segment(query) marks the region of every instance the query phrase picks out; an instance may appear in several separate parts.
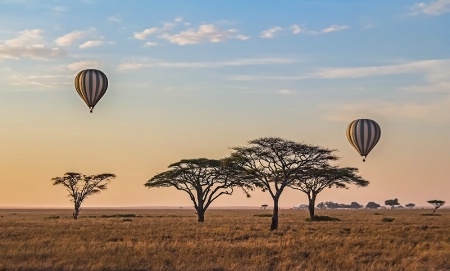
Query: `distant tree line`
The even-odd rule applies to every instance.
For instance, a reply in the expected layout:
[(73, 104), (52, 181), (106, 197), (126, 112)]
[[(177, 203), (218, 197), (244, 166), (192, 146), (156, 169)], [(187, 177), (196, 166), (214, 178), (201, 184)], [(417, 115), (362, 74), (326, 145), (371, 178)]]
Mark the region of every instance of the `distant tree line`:
[[(362, 208), (371, 209), (376, 209), (381, 207), (381, 205), (377, 203), (372, 201), (367, 203), (366, 206), (360, 204), (356, 202), (352, 202), (351, 204), (335, 203), (331, 201), (326, 201), (328, 202), (322, 202), (317, 205), (317, 208), (322, 209), (358, 209)], [(390, 207), (394, 208), (394, 206), (399, 206), (399, 208), (404, 208), (399, 204), (397, 199), (393, 199), (395, 200), (387, 200), (385, 201), (385, 205), (392, 206)], [(409, 203), (404, 206), (410, 209), (414, 208), (416, 205), (413, 203)]]
[(326, 201), (328, 202), (322, 202), (317, 205), (317, 208), (322, 209), (359, 209), (364, 207), (364, 206), (356, 202), (353, 202), (350, 204), (335, 203), (331, 201)]

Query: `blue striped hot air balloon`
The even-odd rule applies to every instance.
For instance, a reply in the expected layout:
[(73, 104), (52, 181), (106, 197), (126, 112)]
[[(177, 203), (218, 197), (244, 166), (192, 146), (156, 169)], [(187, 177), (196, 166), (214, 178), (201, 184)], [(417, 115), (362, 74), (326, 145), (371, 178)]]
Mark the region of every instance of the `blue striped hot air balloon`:
[(346, 133), (348, 140), (353, 147), (364, 157), (363, 160), (365, 162), (366, 157), (375, 146), (379, 140), (381, 135), (381, 130), (379, 125), (374, 121), (370, 119), (358, 119), (353, 121), (348, 125)]
[(92, 113), (93, 109), (98, 102), (106, 92), (108, 85), (108, 80), (105, 74), (101, 71), (94, 69), (88, 69), (80, 71), (76, 76), (75, 79), (75, 86), (76, 90), (79, 95), (87, 105)]

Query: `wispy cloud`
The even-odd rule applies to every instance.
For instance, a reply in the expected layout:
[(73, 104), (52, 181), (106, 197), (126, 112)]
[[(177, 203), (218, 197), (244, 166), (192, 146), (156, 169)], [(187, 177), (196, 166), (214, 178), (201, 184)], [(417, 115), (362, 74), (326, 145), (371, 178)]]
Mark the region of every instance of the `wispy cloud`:
[(343, 25), (333, 25), (329, 27), (321, 30), (322, 33), (328, 33), (342, 31), (349, 28), (349, 26)]
[(354, 119), (355, 116), (376, 116), (382, 119), (410, 120), (419, 120), (429, 122), (446, 122), (450, 121), (450, 114), (448, 114), (448, 109), (450, 106), (450, 97), (446, 97), (446, 98), (429, 102), (421, 102), (423, 103), (409, 101), (405, 102), (400, 101), (396, 102), (378, 100), (366, 101), (368, 102), (361, 101), (357, 103), (351, 103), (337, 106), (333, 104), (324, 105), (327, 111), (331, 110), (334, 114), (325, 116), (326, 119), (334, 121), (345, 122)]
[(33, 88), (28, 87), (24, 89), (29, 90), (49, 90), (53, 89), (54, 90), (61, 89), (61, 86), (70, 84), (68, 82), (69, 76), (65, 75), (57, 75), (53, 74), (49, 75), (43, 74), (21, 74), (15, 73), (10, 79), (10, 85), (19, 87), (26, 86), (32, 86)]
[(280, 27), (276, 26), (266, 30), (262, 31), (260, 35), (261, 38), (270, 39), (274, 38), (276, 33), (282, 31), (280, 30), (284, 30)]
[(122, 19), (117, 16), (111, 16), (107, 18), (107, 21), (111, 23), (118, 23), (122, 22)]
[[(183, 18), (177, 18), (171, 22), (164, 22), (161, 27), (153, 27), (145, 29), (140, 32), (133, 32), (133, 38), (140, 40), (146, 40), (153, 36), (155, 38), (164, 40), (170, 43), (176, 44), (181, 46), (205, 43), (217, 43), (232, 39), (241, 40), (246, 40), (250, 37), (241, 34), (235, 29), (221, 29), (217, 24), (202, 24), (195, 28), (190, 27), (190, 22), (183, 22)], [(143, 46), (146, 47), (153, 46), (157, 44), (155, 41), (149, 41)], [(188, 29), (176, 31), (173, 30), (180, 27)]]
[(58, 46), (65, 47), (71, 46), (76, 44), (80, 44), (78, 47), (81, 49), (85, 49), (100, 46), (104, 44), (112, 44), (115, 42), (105, 42), (103, 37), (97, 34), (95, 29), (92, 28), (87, 30), (82, 31), (78, 30), (75, 30), (58, 38), (54, 41)]
[[(344, 25), (339, 25), (335, 24), (323, 29), (317, 30), (311, 30), (304, 28), (300, 27), (298, 24), (294, 24), (289, 27), (290, 32), (294, 35), (302, 34), (307, 35), (315, 35), (326, 34), (334, 32), (342, 31), (350, 28), (350, 26)], [(270, 39), (275, 38), (276, 35), (283, 31), (288, 30), (287, 29), (277, 26), (266, 30), (262, 31), (260, 35), (260, 38)]]
[(425, 60), (423, 61), (418, 61), (401, 64), (394, 65), (378, 66), (360, 67), (348, 68), (324, 68), (320, 69), (315, 72), (309, 74), (304, 78), (329, 78), (327, 79), (336, 78), (359, 78), (371, 76), (386, 75), (398, 74), (415, 73), (427, 71), (436, 70), (442, 69), (443, 66), (447, 66), (450, 64), (449, 60)]
[(429, 3), (426, 3), (422, 2), (414, 4), (411, 8), (411, 14), (414, 15), (418, 15), (423, 14), (431, 16), (435, 16), (450, 12), (450, 0), (437, 0)]
[(158, 43), (156, 42), (147, 42), (142, 46), (145, 47), (151, 47), (158, 46)]
[(339, 25), (335, 24), (328, 27), (318, 30), (304, 30), (302, 33), (310, 35), (315, 35), (326, 34), (335, 32), (339, 32), (350, 28), (350, 26), (344, 25)]
[(54, 48), (50, 47), (44, 43), (43, 35), (44, 31), (40, 29), (32, 29), (30, 30), (25, 30), (19, 33), (17, 37), (3, 42), (0, 41), (0, 60), (5, 59), (13, 59), (28, 58), (40, 60), (45, 60), (51, 58), (58, 57), (63, 55), (63, 51), (58, 48)]
[(133, 36), (134, 36), (134, 38), (139, 40), (143, 40), (147, 39), (148, 36), (155, 34), (160, 32), (160, 29), (155, 27), (151, 28), (150, 28), (143, 30), (145, 31), (139, 32), (135, 32)]
[(403, 74), (415, 74), (424, 76), (427, 84), (410, 86), (406, 84), (402, 89), (407, 91), (422, 92), (450, 92), (450, 59), (445, 59), (441, 60), (424, 60), (392, 65), (376, 66), (354, 67), (319, 68), (312, 72), (296, 75), (256, 75), (239, 75), (228, 78), (231, 80), (246, 81), (261, 81), (265, 80), (282, 81), (293, 81), (311, 79), (352, 79), (379, 76), (385, 76)]
[(169, 62), (153, 61), (145, 62), (137, 63), (139, 62), (124, 63), (118, 66), (118, 70), (133, 70), (137, 69), (157, 67), (170, 68), (217, 68), (233, 66), (265, 65), (284, 64), (289, 64), (298, 62), (299, 60), (287, 58), (254, 58), (252, 59), (240, 59), (227, 61), (207, 62)]
[(66, 47), (71, 45), (77, 41), (80, 40), (90, 37), (93, 30), (91, 29), (89, 30), (82, 31), (76, 30), (71, 32), (60, 37), (59, 37), (55, 40), (55, 44), (57, 44), (59, 46)]
[(205, 42), (216, 43), (222, 42), (229, 39), (237, 39), (242, 40), (242, 35), (239, 35), (237, 30), (233, 29), (222, 30), (212, 24), (203, 24), (198, 27), (198, 29), (190, 29), (173, 35), (169, 34), (165, 34), (160, 37), (167, 40), (171, 43), (180, 45), (197, 44)]
[(92, 47), (96, 47), (102, 45), (104, 42), (100, 40), (89, 40), (91, 41), (87, 41), (80, 45), (79, 48), (83, 49)]
[(67, 69), (68, 69), (71, 71), (78, 71), (89, 68), (98, 68), (101, 66), (99, 62), (97, 61), (78, 61), (80, 62), (75, 62), (67, 65)]
[(302, 32), (303, 30), (299, 25), (295, 24), (290, 27), (290, 28), (292, 32), (292, 34), (298, 34)]
[(290, 89), (281, 89), (276, 92), (281, 95), (288, 96), (296, 94), (296, 92)]

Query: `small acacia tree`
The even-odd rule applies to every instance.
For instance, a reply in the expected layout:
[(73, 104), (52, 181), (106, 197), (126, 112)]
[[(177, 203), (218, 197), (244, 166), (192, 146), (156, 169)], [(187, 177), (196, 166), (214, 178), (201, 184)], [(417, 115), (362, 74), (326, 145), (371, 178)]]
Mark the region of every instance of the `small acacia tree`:
[(52, 178), (53, 185), (63, 185), (69, 193), (68, 197), (69, 196), (74, 203), (74, 207), (73, 218), (77, 220), (82, 203), (87, 196), (99, 193), (103, 190), (107, 190), (107, 185), (112, 179), (117, 177), (113, 174), (108, 173), (102, 174), (86, 176), (79, 173), (69, 172), (65, 173), (63, 177), (58, 177)]
[(275, 137), (270, 137), (252, 140), (248, 142), (249, 146), (243, 147), (234, 147), (232, 156), (236, 158), (242, 165), (248, 177), (252, 179), (253, 184), (264, 191), (268, 191), (273, 201), (273, 212), (270, 230), (276, 230), (278, 226), (279, 199), (284, 189), (297, 179), (299, 175), (307, 168), (312, 167), (320, 167), (326, 165), (331, 161), (337, 160), (337, 157), (333, 154), (333, 150), (311, 145), (304, 144)]
[(415, 206), (415, 204), (413, 203), (409, 203), (404, 206), (410, 209), (414, 208)]
[(178, 162), (168, 165), (170, 169), (153, 177), (144, 184), (147, 188), (160, 187), (173, 187), (178, 190), (186, 192), (189, 196), (194, 205), (198, 218), (198, 222), (204, 222), (204, 216), (206, 211), (212, 202), (222, 195), (231, 195), (235, 187), (241, 188), (248, 197), (250, 197), (249, 190), (253, 190), (253, 185), (245, 181), (245, 177), (242, 174), (241, 169), (231, 158), (227, 158), (219, 160), (201, 158), (197, 159), (184, 159)]
[(431, 204), (436, 208), (433, 210), (433, 214), (434, 214), (436, 210), (445, 204), (445, 201), (441, 200), (428, 200), (430, 201), (426, 201)]
[(381, 207), (380, 204), (373, 202), (368, 202), (365, 208), (370, 209), (377, 209), (377, 208)]
[[(314, 220), (315, 206), (316, 196), (326, 188), (334, 187), (348, 189), (348, 185), (353, 184), (357, 186), (364, 187), (370, 183), (358, 175), (357, 176), (358, 169), (349, 167), (343, 168), (338, 168), (340, 167), (326, 165), (325, 167), (315, 168), (310, 168), (299, 174), (297, 179), (289, 184), (289, 187), (303, 192), (308, 196), (309, 208), (308, 206), (311, 221)], [(351, 206), (355, 206), (353, 202)]]
[(392, 208), (393, 210), (396, 205), (400, 205), (400, 203), (399, 203), (397, 198), (393, 199), (385, 200), (385, 205), (391, 206), (391, 210)]

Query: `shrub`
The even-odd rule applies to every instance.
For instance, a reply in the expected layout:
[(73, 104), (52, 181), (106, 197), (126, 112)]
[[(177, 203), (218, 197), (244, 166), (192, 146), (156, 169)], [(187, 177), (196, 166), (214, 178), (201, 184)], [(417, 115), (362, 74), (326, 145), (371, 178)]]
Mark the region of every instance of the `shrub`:
[(392, 222), (396, 219), (392, 218), (386, 217), (381, 220), (384, 222)]
[[(338, 218), (336, 218), (328, 216), (319, 216), (315, 215), (313, 220), (312, 221), (342, 221)], [(307, 218), (306, 221), (310, 221), (312, 220), (309, 218)]]

